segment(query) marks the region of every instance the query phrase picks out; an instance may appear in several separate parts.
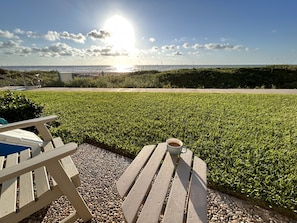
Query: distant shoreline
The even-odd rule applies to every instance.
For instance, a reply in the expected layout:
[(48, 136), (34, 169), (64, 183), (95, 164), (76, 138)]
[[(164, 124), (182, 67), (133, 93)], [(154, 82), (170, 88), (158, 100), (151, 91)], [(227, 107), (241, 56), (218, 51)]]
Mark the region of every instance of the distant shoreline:
[(252, 65), (140, 65), (122, 66), (100, 65), (95, 65), (87, 66), (89, 65), (77, 66), (0, 66), (1, 69), (21, 71), (58, 71), (64, 73), (101, 73), (102, 71), (105, 73), (128, 73), (137, 71), (156, 70), (161, 71), (176, 70), (183, 69), (216, 68), (231, 68), (252, 67), (256, 67), (273, 66), (275, 65), (263, 64), (256, 64)]

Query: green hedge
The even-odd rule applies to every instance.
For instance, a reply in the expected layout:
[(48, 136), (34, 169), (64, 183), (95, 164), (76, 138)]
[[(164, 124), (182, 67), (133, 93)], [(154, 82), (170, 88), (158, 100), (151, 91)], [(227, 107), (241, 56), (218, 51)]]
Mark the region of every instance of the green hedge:
[(9, 122), (14, 122), (29, 119), (36, 118), (41, 116), (43, 111), (43, 106), (42, 106), (38, 104), (21, 94), (18, 94), (11, 91), (2, 92), (2, 93), (0, 97), (0, 117), (3, 118)]

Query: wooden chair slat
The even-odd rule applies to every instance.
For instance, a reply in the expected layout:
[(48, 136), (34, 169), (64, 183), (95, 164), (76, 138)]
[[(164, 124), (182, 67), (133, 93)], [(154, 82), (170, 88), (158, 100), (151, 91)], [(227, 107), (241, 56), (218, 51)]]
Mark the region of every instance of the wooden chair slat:
[[(14, 178), (2, 183), (1, 193), (0, 200), (0, 217), (1, 217), (9, 213), (15, 212), (16, 210), (17, 189), (17, 178)], [(18, 162), (18, 156), (17, 152), (12, 154), (8, 155), (6, 159), (6, 166), (4, 167), (11, 167), (17, 164)]]
[(137, 220), (137, 222), (142, 223), (142, 222), (151, 223), (158, 222), (159, 218), (168, 189), (169, 185), (171, 181), (175, 166), (174, 164), (176, 163), (178, 157), (177, 155), (173, 156), (172, 156), (167, 152), (166, 156), (161, 167), (155, 180), (152, 186), (152, 188), (148, 196), (140, 214)]
[(122, 207), (124, 215), (125, 215), (127, 222), (133, 222), (136, 216), (138, 210), (148, 190), (152, 180), (157, 170), (160, 165), (161, 160), (163, 159), (164, 155), (166, 152), (166, 143), (161, 143), (163, 144), (159, 144), (148, 161), (143, 170), (140, 174), (123, 203)]
[[(0, 171), (3, 167), (3, 166), (5, 158), (4, 156), (0, 156)], [(0, 183), (1, 185), (1, 181)]]
[(3, 132), (7, 131), (21, 128), (25, 128), (38, 125), (41, 123), (45, 124), (46, 123), (53, 121), (58, 118), (54, 114), (53, 116), (49, 116), (32, 119), (16, 122), (5, 124), (7, 125), (1, 125), (0, 128), (0, 132)]
[[(79, 177), (79, 173), (73, 161), (70, 156), (64, 157), (66, 158), (61, 159), (61, 162), (67, 174), (72, 180), (76, 187), (80, 186), (81, 184), (80, 178)], [(55, 138), (54, 137), (52, 141), (53, 143), (55, 148), (61, 146), (65, 145), (64, 144), (61, 138), (59, 137)]]
[(163, 222), (166, 223), (179, 222), (183, 222), (185, 206), (187, 193), (188, 192), (190, 172), (191, 172), (192, 158), (192, 151), (188, 150), (185, 154), (181, 154), (181, 158), (180, 158), (178, 167), (177, 168), (168, 200), (168, 204), (166, 207), (164, 214)]
[(190, 191), (188, 208), (188, 212), (187, 223), (200, 223), (207, 222), (207, 175), (206, 177), (207, 170), (207, 166), (205, 162), (199, 158), (195, 156), (194, 158), (193, 169), (194, 170), (192, 176)]
[[(44, 166), (34, 170), (34, 180), (36, 188), (36, 195), (38, 199), (40, 197), (50, 190), (50, 186), (48, 177), (47, 172)], [(38, 155), (42, 153), (41, 150), (41, 148), (39, 148), (34, 151), (34, 153), (32, 150), (32, 157), (38, 156)]]
[[(0, 156), (0, 170), (4, 169), (3, 168), (4, 162), (5, 161), (5, 157), (4, 156)], [(0, 193), (1, 195), (2, 182), (0, 182)]]
[[(34, 195), (34, 189), (32, 171), (30, 171), (20, 176), (19, 183), (19, 207), (21, 208), (33, 201), (35, 200)], [(20, 152), (20, 162), (22, 162), (31, 158), (31, 156), (30, 149), (28, 149)]]
[(127, 169), (119, 179), (116, 184), (117, 189), (121, 197), (124, 197), (130, 188), (141, 169), (147, 161), (154, 150), (156, 146), (154, 145), (150, 145), (148, 146), (144, 146), (137, 156), (132, 162)]

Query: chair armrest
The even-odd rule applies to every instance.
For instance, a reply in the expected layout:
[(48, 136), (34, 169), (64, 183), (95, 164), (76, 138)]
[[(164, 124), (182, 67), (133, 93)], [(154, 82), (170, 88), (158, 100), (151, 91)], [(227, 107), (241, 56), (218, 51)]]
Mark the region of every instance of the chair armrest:
[(43, 153), (33, 158), (20, 163), (14, 166), (10, 167), (0, 170), (0, 183), (4, 182), (8, 180), (19, 176), (25, 173), (36, 169), (40, 167), (45, 166), (50, 163), (72, 154), (76, 151), (77, 147), (77, 143), (68, 143), (68, 144), (61, 146), (49, 151)]
[(21, 128), (25, 128), (35, 126), (42, 124), (44, 124), (53, 121), (58, 117), (54, 115), (53, 116), (49, 116), (37, 118), (27, 120), (11, 123), (5, 125), (1, 125), (0, 128), (0, 132), (4, 132), (7, 131)]

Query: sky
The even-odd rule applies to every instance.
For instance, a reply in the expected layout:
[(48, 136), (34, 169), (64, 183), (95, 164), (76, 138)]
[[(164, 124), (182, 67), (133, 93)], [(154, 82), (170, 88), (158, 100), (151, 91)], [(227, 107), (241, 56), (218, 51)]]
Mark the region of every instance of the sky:
[(81, 65), (206, 65), (246, 65), (279, 64), (297, 64), (297, 0), (202, 0), (97, 0), (2, 0), (0, 18), (0, 66)]

